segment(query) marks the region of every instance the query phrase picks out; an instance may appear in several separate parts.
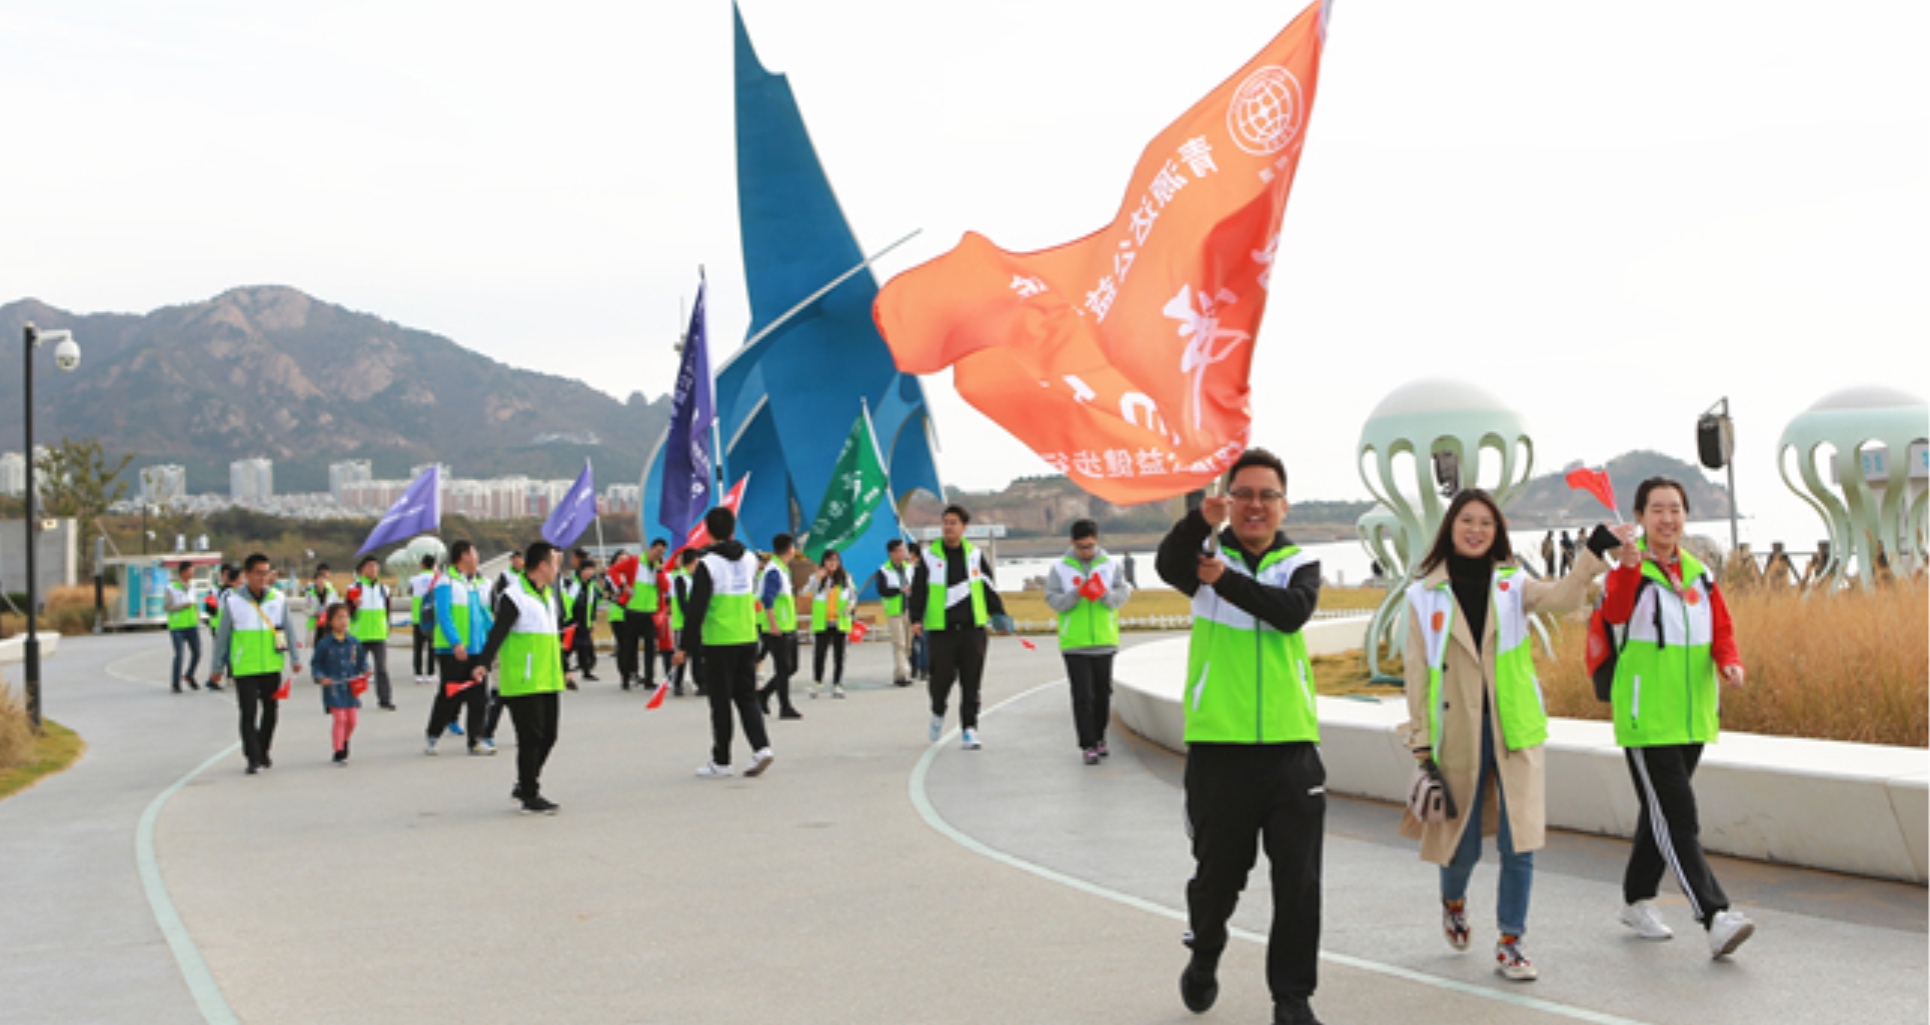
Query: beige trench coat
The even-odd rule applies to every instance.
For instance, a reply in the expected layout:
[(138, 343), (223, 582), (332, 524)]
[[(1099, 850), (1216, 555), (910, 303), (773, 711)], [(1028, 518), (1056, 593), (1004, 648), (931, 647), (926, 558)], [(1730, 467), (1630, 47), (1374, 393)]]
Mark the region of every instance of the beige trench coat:
[[(1482, 690), (1487, 692), (1499, 780), (1506, 797), (1512, 840), (1517, 853), (1540, 849), (1545, 843), (1545, 753), (1540, 745), (1517, 751), (1507, 751), (1494, 708), (1496, 625), (1491, 608), (1479, 654), (1465, 629), (1451, 629), (1442, 683), (1444, 744), (1434, 754), (1461, 815), (1453, 821), (1424, 825), (1405, 813), (1400, 826), (1401, 836), (1420, 839), (1420, 857), (1425, 861), (1446, 866), (1460, 843), (1477, 778), (1480, 751)], [(1410, 751), (1428, 747), (1428, 671), (1425, 636), (1417, 617), (1410, 614), (1403, 669), (1410, 717), (1404, 728), (1404, 742)], [(1572, 573), (1555, 581), (1526, 580), (1523, 598), (1526, 613), (1562, 613), (1580, 607), (1590, 582), (1605, 570), (1604, 562), (1581, 546)], [(1483, 794), (1482, 835), (1492, 836), (1498, 833), (1499, 814), (1492, 775)], [(1447, 580), (1446, 563), (1435, 567), (1423, 580), (1428, 587)], [(1466, 614), (1457, 606), (1454, 623), (1466, 623)]]

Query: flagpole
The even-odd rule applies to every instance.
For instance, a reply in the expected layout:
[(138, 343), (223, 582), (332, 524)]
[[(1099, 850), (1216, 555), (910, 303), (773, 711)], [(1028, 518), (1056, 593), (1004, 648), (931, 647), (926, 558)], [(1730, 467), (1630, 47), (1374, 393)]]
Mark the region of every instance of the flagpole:
[[(604, 537), (601, 529), (600, 514), (600, 507), (593, 491), (592, 497), (593, 517), (597, 537), (598, 557), (603, 559), (604, 553)], [(586, 455), (586, 470), (591, 464), (590, 459)]]
[(883, 454), (878, 441), (868, 405), (868, 398), (861, 396), (861, 409), (874, 452), (884, 476), (888, 502), (893, 513), (900, 539), (907, 540), (908, 536), (904, 526), (902, 514), (897, 505), (889, 464)]
[(743, 348), (748, 349), (809, 306), (847, 280), (922, 232), (921, 227), (887, 246), (836, 278), (791, 308), (745, 342)]
[[(727, 494), (730, 483), (728, 471), (728, 455), (721, 438), (722, 409), (718, 393), (714, 363), (709, 356), (709, 345), (706, 337), (704, 360), (706, 365), (704, 371), (709, 376), (712, 412), (711, 430), (714, 459), (717, 475), (717, 483), (713, 494), (721, 496)], [(704, 265), (699, 264), (700, 282), (699, 304), (702, 303), (707, 282)], [(708, 335), (708, 324), (706, 315), (706, 336)], [(685, 344), (689, 341), (686, 335)]]

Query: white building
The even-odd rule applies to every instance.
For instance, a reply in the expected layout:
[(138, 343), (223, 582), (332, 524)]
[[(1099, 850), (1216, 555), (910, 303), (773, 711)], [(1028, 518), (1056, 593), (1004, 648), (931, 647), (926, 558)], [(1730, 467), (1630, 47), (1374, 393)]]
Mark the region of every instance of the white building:
[(23, 494), (25, 487), (26, 464), (24, 454), (17, 452), (0, 453), (0, 496), (16, 498)]
[(142, 497), (145, 502), (164, 505), (173, 501), (185, 498), (187, 494), (185, 466), (176, 464), (163, 464), (145, 467), (140, 472)]
[(329, 481), (330, 493), (338, 503), (343, 501), (344, 490), (350, 485), (374, 480), (370, 460), (347, 460), (329, 464)]
[(606, 487), (599, 512), (604, 515), (624, 515), (635, 514), (640, 510), (642, 486), (634, 484), (616, 484)]
[(230, 498), (235, 501), (254, 500), (258, 501), (273, 497), (273, 460), (258, 457), (230, 462)]

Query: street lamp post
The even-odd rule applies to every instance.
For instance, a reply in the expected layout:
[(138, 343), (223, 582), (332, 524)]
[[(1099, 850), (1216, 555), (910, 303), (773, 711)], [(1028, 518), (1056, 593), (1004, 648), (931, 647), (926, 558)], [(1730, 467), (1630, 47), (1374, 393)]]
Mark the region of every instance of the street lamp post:
[(37, 622), (37, 535), (39, 528), (39, 511), (36, 507), (35, 457), (33, 435), (33, 353), (45, 341), (55, 341), (56, 365), (63, 371), (72, 371), (79, 364), (79, 347), (68, 330), (39, 331), (30, 321), (24, 327), (23, 352), (23, 390), (25, 467), (24, 518), (27, 524), (25, 567), (26, 571), (27, 623), (23, 654), (26, 696), (31, 727), (37, 735), (42, 729)]

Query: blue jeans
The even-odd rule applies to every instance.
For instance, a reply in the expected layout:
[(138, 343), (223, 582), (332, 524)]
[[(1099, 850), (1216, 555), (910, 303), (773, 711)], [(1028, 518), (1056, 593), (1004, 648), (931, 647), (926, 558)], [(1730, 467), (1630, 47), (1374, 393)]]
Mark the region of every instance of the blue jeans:
[(1481, 765), (1473, 798), (1463, 812), (1466, 823), (1461, 840), (1449, 864), (1439, 869), (1442, 898), (1446, 900), (1464, 900), (1472, 871), (1480, 859), (1482, 807), (1486, 780), (1493, 774), (1501, 803), (1497, 842), (1502, 858), (1497, 909), (1497, 923), (1500, 933), (1518, 936), (1525, 935), (1525, 922), (1533, 882), (1533, 853), (1514, 851), (1505, 795), (1500, 785), (1494, 752), (1491, 720), (1484, 714), (1481, 750)]
[(198, 627), (170, 631), (173, 650), (173, 672), (170, 685), (178, 689), (183, 678), (182, 665), (182, 654), (184, 646), (191, 654), (186, 676), (192, 678), (198, 666), (201, 649)]

